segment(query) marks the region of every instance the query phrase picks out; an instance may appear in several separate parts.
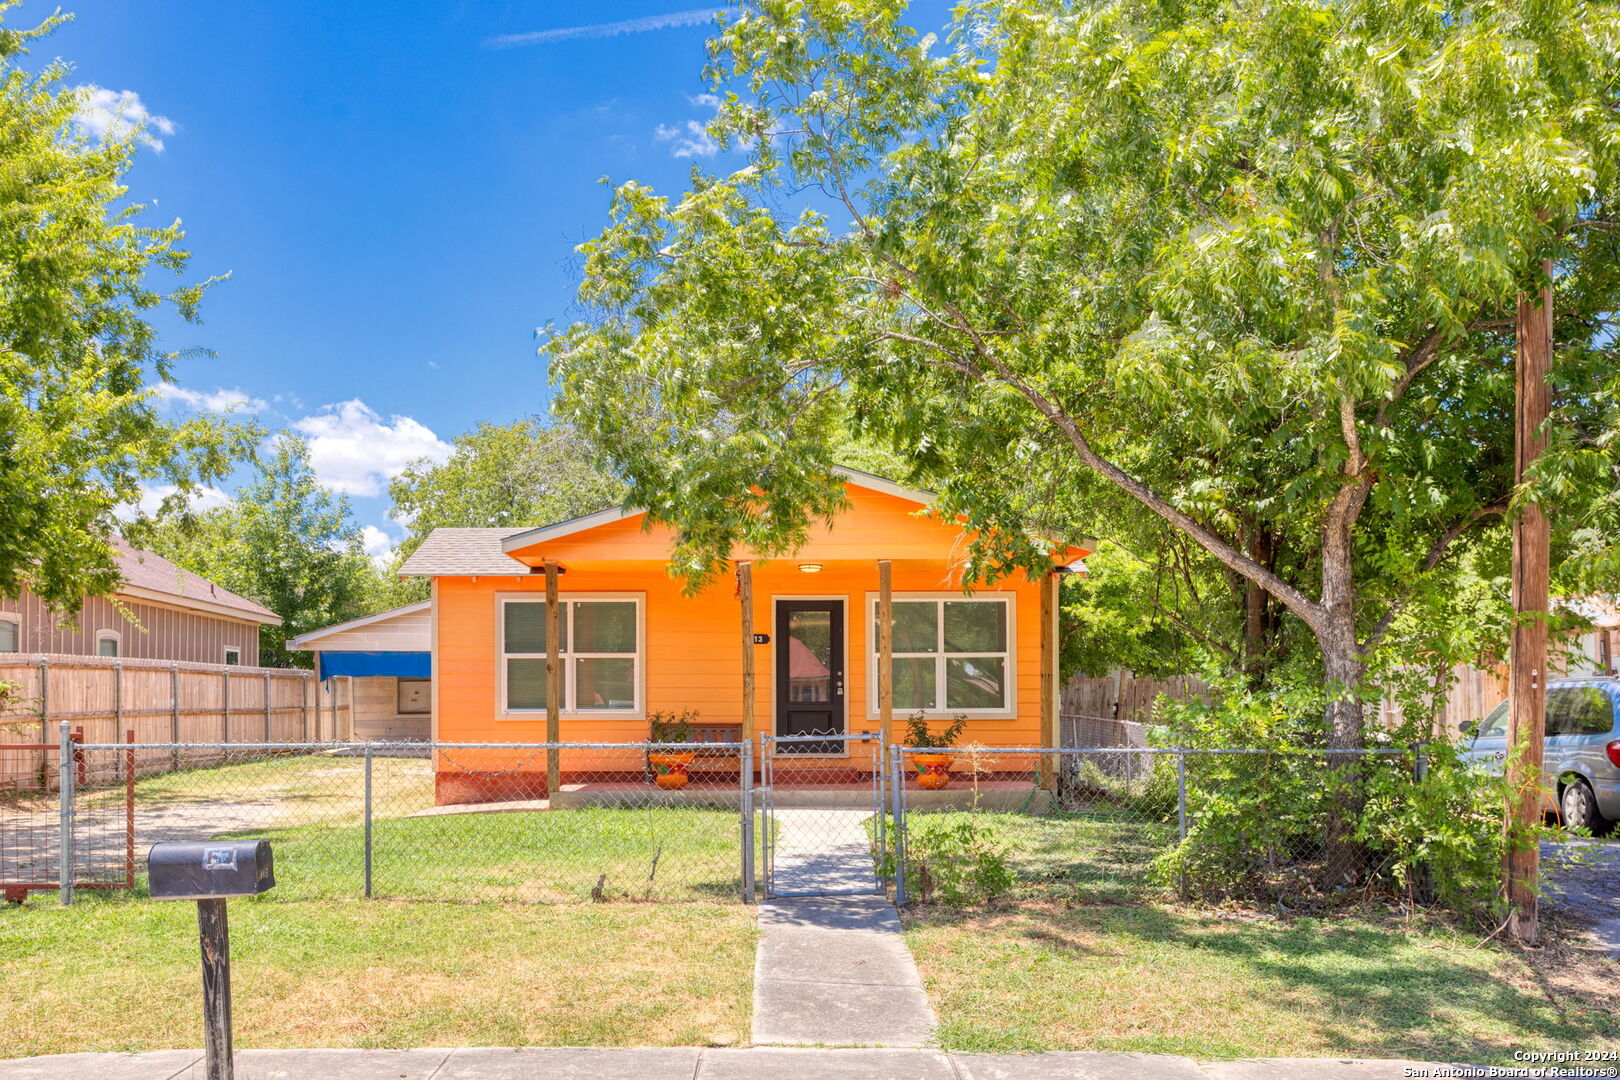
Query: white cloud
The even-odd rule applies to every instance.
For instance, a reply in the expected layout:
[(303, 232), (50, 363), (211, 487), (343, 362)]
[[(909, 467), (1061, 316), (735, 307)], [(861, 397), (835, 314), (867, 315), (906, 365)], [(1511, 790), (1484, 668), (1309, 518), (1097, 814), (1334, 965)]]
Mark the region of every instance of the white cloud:
[(395, 541), (387, 532), (375, 526), (368, 524), (362, 527), (362, 545), (365, 553), (380, 562), (385, 561), (394, 549)]
[(496, 36), (486, 40), (485, 45), (496, 48), (509, 48), (572, 39), (609, 37), (681, 27), (700, 25), (711, 22), (718, 12), (716, 8), (706, 8), (620, 21)]
[(675, 158), (712, 157), (718, 152), (718, 144), (708, 133), (703, 124), (696, 120), (687, 120), (682, 128), (659, 124), (655, 131), (655, 136), (659, 142), (672, 142), (671, 153)]
[(151, 113), (136, 91), (129, 90), (115, 91), (91, 84), (77, 88), (82, 96), (75, 119), (96, 140), (124, 138), (133, 130), (138, 130), (137, 139), (158, 153), (163, 151), (165, 145), (159, 136), (172, 136), (178, 129), (176, 124), (167, 117)]
[[(674, 158), (713, 157), (719, 150), (719, 145), (708, 133), (705, 123), (699, 120), (690, 119), (679, 125), (658, 124), (654, 133), (657, 141), (671, 143), (671, 153)], [(721, 99), (712, 92), (694, 95), (685, 95), (687, 102), (694, 107), (718, 111), (722, 104)]]
[[(142, 496), (134, 506), (125, 505), (117, 508), (116, 515), (127, 521), (136, 516), (136, 511), (147, 516), (156, 515), (164, 500), (178, 491), (177, 486), (169, 484), (147, 485), (142, 484)], [(204, 486), (193, 493), (187, 505), (192, 512), (201, 512), (232, 504), (233, 500), (227, 493), (216, 487)]]
[(264, 400), (252, 397), (239, 388), (221, 388), (211, 392), (205, 392), (184, 388), (165, 382), (158, 385), (155, 390), (158, 398), (166, 404), (188, 408), (199, 411), (260, 413), (269, 407)]
[(410, 417), (394, 415), (385, 423), (381, 416), (358, 399), (324, 406), (318, 414), (295, 421), (291, 426), (308, 438), (311, 464), (321, 483), (335, 492), (362, 497), (382, 495), (386, 482), (401, 472), (411, 461), (425, 457), (441, 463), (449, 458), (453, 447), (438, 438), (430, 429)]

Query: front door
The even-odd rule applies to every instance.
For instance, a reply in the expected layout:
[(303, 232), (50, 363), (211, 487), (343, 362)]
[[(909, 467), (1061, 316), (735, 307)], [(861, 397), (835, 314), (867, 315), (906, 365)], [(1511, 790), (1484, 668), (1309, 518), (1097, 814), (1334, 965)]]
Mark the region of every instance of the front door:
[[(776, 603), (776, 735), (841, 734), (845, 733), (844, 600), (783, 600)], [(842, 749), (836, 744), (797, 743), (782, 745), (782, 752), (829, 753)]]

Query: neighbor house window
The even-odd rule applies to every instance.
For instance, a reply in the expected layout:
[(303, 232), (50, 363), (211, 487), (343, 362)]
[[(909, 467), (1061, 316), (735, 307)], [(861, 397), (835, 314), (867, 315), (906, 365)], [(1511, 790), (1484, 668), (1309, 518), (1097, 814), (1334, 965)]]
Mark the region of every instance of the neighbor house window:
[(97, 633), (97, 655), (108, 657), (116, 657), (120, 655), (120, 639), (117, 631), (103, 630)]
[[(562, 677), (560, 701), (563, 712), (639, 712), (642, 653), (641, 600), (627, 597), (568, 598), (559, 602), (560, 631), (558, 644)], [(545, 711), (547, 700), (547, 614), (544, 600), (502, 599), (501, 640), (504, 707), (507, 712)]]
[(0, 653), (14, 653), (20, 651), (20, 619), (8, 614), (0, 616)]
[(429, 679), (420, 679), (398, 678), (396, 682), (397, 697), (396, 710), (398, 714), (424, 714), (431, 712), (431, 684)]
[[(1008, 712), (1013, 708), (1010, 636), (1011, 602), (1008, 597), (918, 599), (897, 597), (893, 602), (893, 705), (898, 710), (974, 713)], [(876, 672), (877, 654), (876, 600), (872, 600), (872, 671)], [(870, 681), (875, 708), (876, 675)]]
[(228, 666), (241, 665), (241, 653), (239, 649), (232, 647), (226, 647), (224, 651), (223, 663)]

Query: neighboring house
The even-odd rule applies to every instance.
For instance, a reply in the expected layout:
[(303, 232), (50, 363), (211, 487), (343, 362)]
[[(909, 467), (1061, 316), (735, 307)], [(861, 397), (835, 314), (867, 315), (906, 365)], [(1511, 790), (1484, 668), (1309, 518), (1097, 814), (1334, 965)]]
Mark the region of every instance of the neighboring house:
[[(881, 560), (891, 566), (893, 615), (891, 741), (901, 737), (904, 718), (919, 710), (942, 721), (961, 713), (969, 718), (965, 739), (992, 745), (1053, 745), (1056, 737), (1056, 578), (1090, 552), (1086, 547), (1059, 548), (1050, 575), (1022, 575), (965, 595), (960, 577), (966, 537), (959, 525), (920, 513), (933, 497), (860, 472), (844, 471), (850, 507), (829, 526), (817, 524), (796, 554), (759, 562), (751, 568), (753, 659), (756, 675), (751, 732), (744, 706), (743, 617), (738, 585), (730, 576), (691, 597), (670, 571), (671, 530), (645, 526), (644, 513), (614, 509), (538, 529), (436, 529), (401, 567), (401, 575), (432, 578), (434, 738), (460, 742), (543, 742), (547, 731), (545, 562), (556, 560), (559, 576), (560, 739), (569, 742), (640, 742), (649, 738), (648, 713), (697, 709), (702, 724), (726, 727), (738, 735), (876, 732), (879, 728), (877, 615)], [(515, 769), (502, 777), (510, 793), (456, 774), (441, 759), (437, 791), (441, 802), (499, 798), (544, 789), (545, 775)]]
[(338, 733), (341, 738), (358, 740), (419, 741), (431, 737), (431, 601), (423, 601), (305, 633), (287, 643), (288, 650), (314, 652), (316, 673), (323, 682), (335, 676), (352, 677), (352, 730)]
[(231, 592), (155, 554), (137, 550), (118, 540), (113, 543), (122, 583), (111, 597), (86, 597), (78, 616), (69, 618), (51, 610), (45, 602), (25, 589), (20, 598), (0, 598), (0, 652), (106, 656), (235, 665), (259, 663), (259, 627), (280, 625), (282, 618), (262, 605)]

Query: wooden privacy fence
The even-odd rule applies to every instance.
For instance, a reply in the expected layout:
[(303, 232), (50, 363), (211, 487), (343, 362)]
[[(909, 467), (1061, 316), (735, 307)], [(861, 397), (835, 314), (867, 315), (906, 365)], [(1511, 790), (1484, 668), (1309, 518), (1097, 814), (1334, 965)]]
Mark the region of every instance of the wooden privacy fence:
[(1211, 700), (1210, 686), (1194, 676), (1178, 676), (1160, 679), (1140, 677), (1122, 672), (1100, 678), (1074, 677), (1065, 685), (1060, 698), (1060, 715), (1149, 724), (1154, 722), (1154, 704), (1161, 694), (1173, 700)]
[[(1065, 746), (1145, 746), (1143, 733), (1136, 726), (1155, 724), (1154, 705), (1160, 694), (1172, 700), (1214, 701), (1210, 686), (1194, 676), (1181, 676), (1163, 679), (1140, 678), (1123, 673), (1101, 678), (1073, 677), (1062, 691), (1060, 706)], [(1432, 737), (1457, 739), (1462, 722), (1480, 719), (1505, 699), (1507, 692), (1506, 666), (1500, 665), (1483, 669), (1458, 664), (1430, 697), (1436, 708)], [(1368, 720), (1392, 729), (1402, 721), (1402, 709), (1394, 697), (1387, 696), (1369, 708)], [(1587, 673), (1590, 665), (1550, 664), (1552, 676)]]
[(55, 786), (55, 751), (6, 749), (21, 744), (58, 744), (61, 721), (82, 732), (81, 742), (121, 743), (132, 729), (139, 743), (212, 744), (205, 748), (139, 750), (136, 770), (142, 774), (221, 760), (220, 743), (311, 742), (345, 738), (352, 729), (352, 687), (347, 677), (333, 678), (320, 687), (311, 671), (68, 655), (0, 654), (0, 682), (12, 684), (0, 720), (0, 791)]

